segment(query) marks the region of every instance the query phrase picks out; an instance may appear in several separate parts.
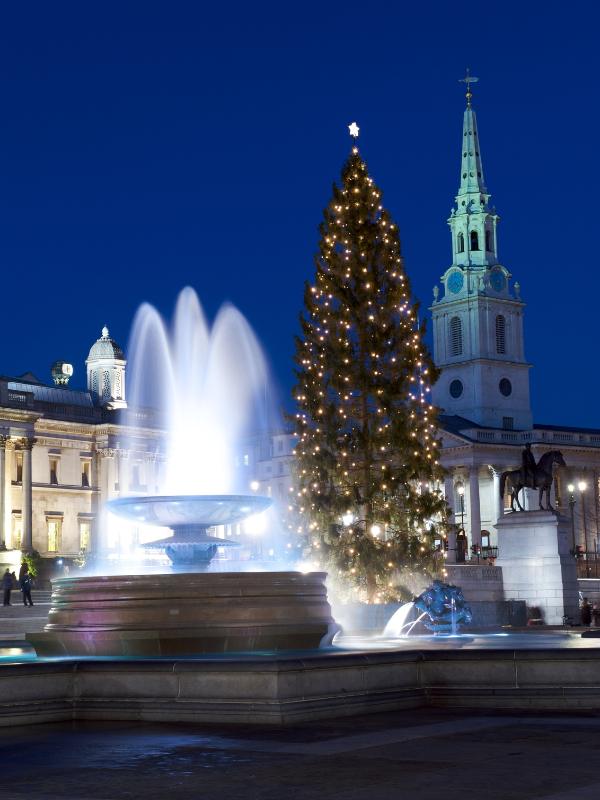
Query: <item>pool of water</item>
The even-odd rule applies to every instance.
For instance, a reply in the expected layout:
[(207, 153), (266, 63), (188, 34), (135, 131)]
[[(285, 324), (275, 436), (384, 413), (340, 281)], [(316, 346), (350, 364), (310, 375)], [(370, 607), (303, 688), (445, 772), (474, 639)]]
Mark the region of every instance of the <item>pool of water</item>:
[(32, 646), (24, 640), (15, 639), (0, 641), (0, 666), (19, 663), (51, 663), (71, 661), (192, 660), (197, 661), (254, 661), (258, 659), (274, 659), (322, 657), (344, 653), (428, 650), (507, 650), (554, 649), (558, 650), (580, 648), (589, 649), (600, 648), (600, 637), (582, 637), (581, 631), (565, 630), (540, 630), (533, 632), (517, 632), (499, 631), (484, 633), (472, 633), (464, 632), (457, 635), (418, 635), (398, 638), (362, 635), (339, 635), (335, 640), (334, 646), (320, 649), (296, 651), (265, 651), (205, 654), (196, 656), (136, 658), (121, 657), (54, 657), (38, 658)]

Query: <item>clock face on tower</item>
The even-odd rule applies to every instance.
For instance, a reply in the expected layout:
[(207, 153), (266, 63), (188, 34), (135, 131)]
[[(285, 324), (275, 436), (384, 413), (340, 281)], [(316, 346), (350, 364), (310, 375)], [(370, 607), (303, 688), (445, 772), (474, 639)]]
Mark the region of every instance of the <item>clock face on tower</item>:
[(456, 270), (452, 272), (447, 281), (447, 288), (451, 293), (456, 294), (460, 292), (463, 287), (464, 277), (463, 279), (463, 274), (460, 270)]
[(491, 287), (495, 291), (500, 292), (504, 290), (506, 281), (505, 280), (505, 276), (501, 270), (494, 270), (491, 274), (489, 279)]

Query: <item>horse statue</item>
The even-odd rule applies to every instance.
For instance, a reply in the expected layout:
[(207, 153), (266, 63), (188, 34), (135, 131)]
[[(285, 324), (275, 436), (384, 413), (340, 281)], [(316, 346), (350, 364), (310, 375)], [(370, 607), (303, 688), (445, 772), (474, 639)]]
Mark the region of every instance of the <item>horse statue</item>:
[[(553, 468), (555, 464), (559, 466), (566, 466), (562, 453), (556, 449), (543, 454), (531, 474), (524, 475), (524, 469), (519, 469), (502, 472), (500, 482), (500, 497), (503, 498), (507, 489), (511, 494), (511, 512), (516, 510), (514, 506), (515, 500), (520, 511), (524, 511), (518, 496), (520, 491), (524, 488), (539, 489), (539, 510), (547, 510), (554, 511), (550, 501), (550, 491), (553, 480)], [(543, 506), (543, 498), (546, 493), (546, 509)]]

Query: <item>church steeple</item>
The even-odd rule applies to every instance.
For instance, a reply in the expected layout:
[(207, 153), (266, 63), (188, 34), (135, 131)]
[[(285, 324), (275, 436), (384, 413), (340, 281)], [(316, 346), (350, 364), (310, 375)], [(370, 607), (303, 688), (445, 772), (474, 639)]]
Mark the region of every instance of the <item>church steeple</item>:
[(452, 210), (448, 221), (452, 231), (453, 255), (453, 264), (470, 267), (487, 267), (497, 262), (497, 245), (496, 232), (498, 217), (494, 210), (489, 205), (490, 196), (485, 184), (476, 114), (472, 106), (472, 97), (471, 84), (477, 81), (467, 70), (467, 75), (463, 80), (467, 86), (466, 98), (467, 104), (463, 117), (463, 126), (461, 146), (461, 167), (459, 191), (455, 199), (456, 205)]
[(478, 80), (467, 72), (464, 82), (467, 86), (461, 145), (461, 173), (459, 190), (448, 221), (452, 239), (452, 263), (442, 276), (443, 293), (441, 298), (436, 286), (432, 308), (434, 327), (434, 360), (443, 373), (434, 389), (434, 402), (449, 413), (457, 414), (484, 426), (527, 429), (531, 424), (529, 397), (528, 365), (524, 357), (522, 316), (523, 306), (517, 285), (511, 286), (511, 272), (498, 261), (497, 232), (498, 216), (489, 203), (490, 197), (485, 184), (476, 115), (472, 105), (471, 85)]

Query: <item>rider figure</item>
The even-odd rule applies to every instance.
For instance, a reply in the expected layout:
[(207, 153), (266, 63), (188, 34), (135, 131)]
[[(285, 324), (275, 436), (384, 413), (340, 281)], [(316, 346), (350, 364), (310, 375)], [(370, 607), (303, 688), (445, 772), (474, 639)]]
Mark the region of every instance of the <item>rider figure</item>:
[(527, 442), (522, 453), (522, 474), (523, 486), (531, 488), (536, 488), (536, 483), (535, 479), (536, 475), (536, 462), (531, 450), (531, 443)]

